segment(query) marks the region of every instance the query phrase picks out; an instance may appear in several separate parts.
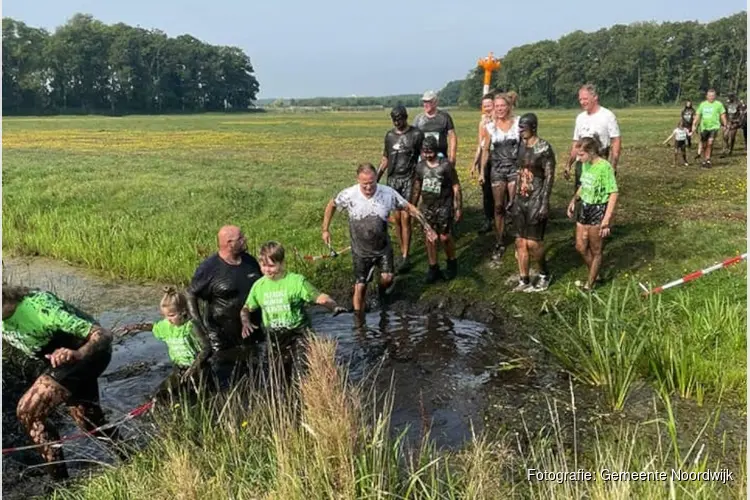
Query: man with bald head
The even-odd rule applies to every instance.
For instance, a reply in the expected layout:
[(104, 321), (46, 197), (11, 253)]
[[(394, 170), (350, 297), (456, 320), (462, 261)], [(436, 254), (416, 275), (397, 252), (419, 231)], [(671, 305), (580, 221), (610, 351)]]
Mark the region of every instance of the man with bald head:
[[(242, 345), (242, 325), (240, 312), (252, 286), (261, 276), (260, 266), (255, 258), (248, 254), (245, 237), (239, 227), (229, 225), (221, 228), (218, 234), (218, 252), (209, 257), (199, 265), (187, 290), (188, 305), (192, 319), (202, 325), (207, 333), (212, 348), (211, 365), (221, 387), (226, 387), (229, 383), (235, 363), (229, 353)], [(253, 323), (260, 324), (260, 311), (256, 311)], [(206, 304), (202, 315), (199, 309), (199, 299)]]

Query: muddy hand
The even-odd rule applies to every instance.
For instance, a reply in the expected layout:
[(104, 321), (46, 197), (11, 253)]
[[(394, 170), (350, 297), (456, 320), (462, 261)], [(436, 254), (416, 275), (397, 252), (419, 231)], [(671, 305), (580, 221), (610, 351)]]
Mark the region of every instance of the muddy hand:
[(251, 323), (247, 323), (249, 324), (243, 324), (242, 331), (242, 338), (245, 339), (249, 337), (258, 326)]
[(335, 307), (332, 313), (332, 316), (335, 317), (343, 313), (347, 313), (349, 311), (345, 308), (340, 306), (336, 306), (338, 307)]
[(65, 364), (72, 363), (79, 361), (81, 357), (80, 353), (76, 350), (65, 348), (58, 348), (52, 353), (45, 356), (50, 362), (53, 368), (61, 366)]

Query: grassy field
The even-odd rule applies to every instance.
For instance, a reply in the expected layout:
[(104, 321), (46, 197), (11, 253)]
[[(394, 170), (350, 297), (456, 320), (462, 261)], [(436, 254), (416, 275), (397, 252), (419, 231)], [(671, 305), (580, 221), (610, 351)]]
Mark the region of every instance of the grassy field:
[[(465, 193), (465, 219), (458, 231), (459, 279), (426, 288), (421, 281), (427, 266), (421, 236), (414, 241), (415, 270), (399, 282), (396, 299), (415, 303), (489, 309), (541, 345), (578, 385), (595, 387), (615, 416), (628, 413), (633, 394), (648, 388), (660, 404), (647, 422), (630, 419), (623, 430), (615, 417), (589, 425), (602, 431), (581, 451), (551, 413), (548, 443), (530, 439), (525, 450), (494, 436), (486, 437), (513, 456), (503, 463), (488, 458), (503, 474), (503, 485), (532, 498), (568, 497), (585, 491), (570, 491), (571, 483), (529, 483), (519, 476), (523, 464), (551, 470), (575, 469), (571, 456), (593, 467), (606, 463), (637, 470), (680, 464), (695, 468), (728, 465), (744, 478), (746, 381), (746, 264), (740, 264), (647, 300), (638, 297), (637, 281), (656, 286), (746, 250), (746, 162), (741, 149), (731, 159), (715, 159), (713, 170), (672, 166), (672, 151), (660, 144), (674, 127), (678, 109), (618, 110), (624, 147), (618, 179), (620, 194), (613, 236), (606, 246), (603, 267), (607, 282), (594, 297), (584, 297), (571, 284), (585, 277), (585, 266), (573, 247), (573, 224), (563, 215), (573, 187), (561, 177), (576, 111), (540, 111), (540, 135), (551, 142), (561, 164), (553, 191), (552, 214), (546, 239), (553, 284), (545, 294), (510, 294), (507, 279), (518, 270), (510, 251), (499, 270), (486, 267), (494, 237), (476, 235), (481, 219), (481, 194), (467, 174), (475, 146), (476, 112), (453, 112), (459, 136), (459, 171)], [(355, 182), (355, 165), (365, 160), (377, 164), (390, 121), (386, 112), (103, 118), (19, 118), (3, 120), (3, 250), (8, 253), (39, 254), (74, 262), (119, 278), (186, 283), (201, 258), (214, 250), (216, 229), (225, 223), (236, 223), (245, 229), (252, 252), (266, 239), (276, 239), (306, 255), (326, 253), (319, 236), (322, 211), (330, 196)], [(348, 257), (312, 265), (293, 260), (290, 265), (346, 303), (351, 279), (351, 261)], [(678, 497), (745, 497), (745, 481), (721, 484), (684, 481), (675, 486)], [(599, 483), (581, 487), (594, 498), (658, 497), (671, 494), (668, 485), (608, 491)], [(103, 479), (115, 489), (135, 473), (160, 474), (161, 466), (145, 459)], [(272, 491), (281, 469), (273, 469), (257, 489), (235, 490), (240, 497)], [(336, 248), (348, 245), (346, 220), (338, 214), (331, 228)], [(218, 461), (202, 471), (205, 481), (221, 483), (229, 463)], [(188, 445), (177, 438), (155, 446), (173, 446), (178, 457), (191, 455)], [(430, 470), (439, 484), (452, 481), (448, 472), (416, 466), (409, 474)], [(465, 485), (452, 490), (435, 489), (432, 498), (467, 495)], [(442, 463), (436, 451), (424, 451), (425, 465)], [(194, 425), (198, 416), (182, 415), (178, 428)], [(729, 419), (741, 432), (727, 434), (720, 422)], [(103, 489), (75, 494), (99, 499)], [(270, 426), (257, 431), (271, 440)], [(467, 448), (485, 457), (475, 443)], [(411, 497), (431, 497), (411, 489)], [(408, 492), (397, 483), (392, 491)]]

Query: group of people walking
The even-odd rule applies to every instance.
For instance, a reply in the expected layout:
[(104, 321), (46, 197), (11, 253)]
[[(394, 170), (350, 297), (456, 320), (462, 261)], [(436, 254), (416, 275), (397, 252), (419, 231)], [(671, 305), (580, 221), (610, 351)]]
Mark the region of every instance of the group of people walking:
[[(291, 373), (299, 341), (311, 333), (305, 305), (320, 304), (337, 316), (347, 310), (301, 275), (287, 271), (285, 247), (273, 240), (259, 248), (259, 261), (248, 253), (245, 236), (238, 226), (223, 226), (217, 234), (218, 251), (200, 263), (185, 292), (167, 287), (160, 302), (161, 321), (123, 326), (114, 332), (121, 336), (144, 330), (165, 342), (175, 370), (161, 389), (172, 388), (210, 372), (219, 391), (231, 386), (240, 364), (271, 346), (283, 359), (285, 373)], [(411, 270), (411, 218), (423, 227), (428, 264), (426, 283), (457, 277), (458, 265), (453, 229), (463, 216), (463, 195), (456, 167), (457, 135), (451, 115), (438, 108), (437, 94), (428, 90), (423, 96), (424, 111), (409, 125), (406, 107), (396, 105), (390, 113), (393, 126), (385, 135), (383, 153), (378, 166), (362, 162), (356, 169), (357, 183), (339, 192), (328, 202), (322, 218), (321, 237), (331, 247), (331, 221), (337, 209), (348, 213), (354, 277), (352, 308), (356, 316), (364, 314), (366, 289), (379, 269), (378, 291), (385, 297), (393, 286), (395, 274)], [(44, 361), (46, 368), (18, 402), (17, 416), (44, 457), (54, 478), (68, 477), (60, 448), (49, 444), (59, 437), (47, 418), (53, 409), (64, 404), (78, 425), (89, 432), (106, 424), (99, 402), (97, 379), (111, 362), (113, 335), (93, 318), (49, 292), (4, 284), (2, 334), (6, 341), (28, 357)], [(550, 143), (538, 135), (539, 122), (534, 112), (515, 116), (516, 95), (511, 91), (484, 95), (472, 173), (482, 186), (485, 223), (479, 233), (495, 232), (495, 244), (490, 261), (498, 264), (506, 251), (506, 216), (513, 226), (519, 280), (513, 291), (532, 292), (547, 290), (552, 277), (545, 258), (544, 237), (550, 213), (550, 200), (555, 177), (556, 156)], [(575, 221), (575, 246), (588, 268), (587, 279), (576, 284), (589, 291), (598, 281), (605, 238), (610, 235), (618, 198), (617, 171), (621, 149), (620, 130), (614, 113), (600, 105), (595, 87), (584, 84), (577, 94), (582, 111), (576, 118), (570, 151), (563, 171), (568, 181), (573, 173), (574, 189), (565, 214)], [(732, 97), (725, 112), (722, 103), (714, 104), (715, 93), (709, 92), (706, 100), (693, 115), (683, 110), (680, 125), (691, 122), (691, 131), (699, 130), (709, 166), (715, 126), (720, 121), (728, 131), (746, 128), (746, 107)], [(389, 233), (390, 214), (394, 220), (400, 260), (396, 263)], [(439, 265), (438, 244), (442, 244), (446, 257), (445, 273)], [(119, 437), (116, 428), (97, 433), (116, 442)], [(530, 265), (536, 264), (540, 273), (532, 283)], [(735, 142), (726, 132), (730, 152)], [(387, 184), (378, 183), (386, 174)]]

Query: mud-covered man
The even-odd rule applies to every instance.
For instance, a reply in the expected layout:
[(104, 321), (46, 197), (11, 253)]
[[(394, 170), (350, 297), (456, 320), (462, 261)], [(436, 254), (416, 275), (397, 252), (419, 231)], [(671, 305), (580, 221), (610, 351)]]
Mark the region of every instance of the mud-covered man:
[[(379, 166), (377, 180), (379, 182), (384, 173), (388, 173), (387, 185), (394, 189), (404, 198), (408, 200), (411, 195), (416, 167), (420, 154), (424, 134), (417, 128), (408, 124), (408, 116), (406, 108), (401, 104), (393, 108), (390, 114), (394, 127), (385, 134), (383, 155)], [(402, 260), (397, 270), (400, 274), (410, 270), (409, 253), (411, 238), (410, 214), (405, 211), (397, 211), (394, 215), (396, 233), (399, 237)]]
[(438, 238), (420, 211), (392, 188), (377, 183), (377, 170), (369, 163), (361, 163), (357, 169), (357, 184), (341, 191), (335, 198), (331, 199), (326, 207), (322, 227), (322, 239), (326, 245), (331, 245), (330, 223), (336, 209), (348, 212), (355, 280), (353, 303), (354, 314), (361, 317), (363, 311), (367, 284), (371, 281), (376, 266), (380, 268), (379, 290), (382, 298), (393, 281), (393, 251), (388, 231), (388, 216), (392, 210), (407, 211), (424, 227), (427, 239), (433, 241)]
[(438, 143), (438, 157), (443, 158), (447, 158), (454, 166), (456, 163), (457, 141), (457, 136), (452, 118), (448, 112), (438, 109), (438, 95), (433, 91), (429, 90), (424, 93), (422, 97), (423, 107), (424, 112), (418, 115), (414, 122), (414, 126), (423, 132), (425, 137), (432, 136), (436, 138)]
[(454, 222), (459, 222), (462, 216), (462, 194), (459, 179), (454, 165), (444, 158), (437, 158), (438, 141), (433, 137), (429, 137), (424, 140), (422, 148), (422, 160), (418, 165), (411, 202), (416, 207), (421, 197), (422, 203), (419, 207), (430, 225), (439, 236), (439, 240), (443, 245), (447, 259), (445, 276), (441, 271), (438, 263), (437, 252), (437, 242), (426, 241), (426, 245), (429, 267), (426, 278), (426, 283), (431, 284), (442, 278), (450, 280), (456, 277), (457, 269), (456, 249), (451, 230)]
[(692, 128), (695, 115), (695, 109), (692, 104), (692, 100), (687, 100), (684, 107), (681, 112), (681, 126), (687, 130), (687, 147), (690, 148), (691, 146), (691, 138), (694, 132)]
[[(243, 343), (240, 313), (253, 284), (261, 277), (260, 267), (256, 259), (247, 253), (246, 238), (239, 227), (229, 225), (221, 228), (218, 234), (218, 252), (204, 260), (197, 269), (187, 290), (188, 305), (191, 318), (202, 326), (210, 341), (212, 353), (209, 361), (220, 388), (229, 387), (236, 364), (241, 360), (239, 356)], [(259, 324), (260, 314), (259, 309), (253, 318), (255, 324)], [(206, 304), (202, 315), (200, 311), (199, 300)]]
[[(521, 141), (518, 156), (518, 174), (516, 198), (511, 210), (511, 214), (516, 232), (516, 252), (519, 268), (519, 282), (514, 291), (545, 291), (549, 286), (551, 277), (547, 267), (543, 242), (547, 221), (549, 217), (549, 204), (554, 179), (556, 162), (554, 151), (549, 143), (537, 135), (538, 121), (536, 114), (528, 113), (520, 117), (519, 126)], [(530, 261), (534, 261), (539, 266), (539, 276), (536, 284), (531, 284), (529, 275)]]
[[(99, 390), (97, 380), (107, 367), (111, 358), (112, 333), (100, 326), (95, 319), (49, 292), (14, 286), (2, 285), (2, 338), (29, 358), (41, 360), (47, 367), (21, 398), (17, 406), (18, 419), (35, 444), (51, 443), (59, 439), (58, 431), (47, 419), (55, 408), (65, 405), (72, 418), (81, 429), (90, 432), (106, 423), (99, 401)], [(66, 479), (68, 475), (61, 447), (42, 446), (39, 450), (47, 465), (47, 471), (55, 480)], [(111, 428), (94, 434), (115, 440), (119, 437), (116, 429)]]
[(723, 136), (724, 142), (724, 151), (722, 156), (730, 156), (733, 152), (737, 131), (743, 127), (743, 119), (746, 120), (746, 109), (743, 103), (737, 100), (737, 96), (733, 93), (728, 95), (727, 101), (725, 105), (727, 122), (727, 127)]

